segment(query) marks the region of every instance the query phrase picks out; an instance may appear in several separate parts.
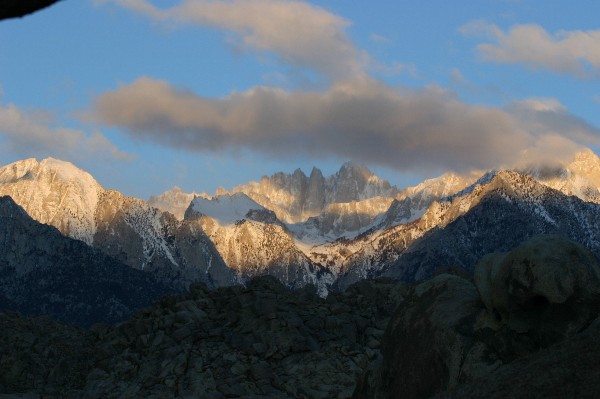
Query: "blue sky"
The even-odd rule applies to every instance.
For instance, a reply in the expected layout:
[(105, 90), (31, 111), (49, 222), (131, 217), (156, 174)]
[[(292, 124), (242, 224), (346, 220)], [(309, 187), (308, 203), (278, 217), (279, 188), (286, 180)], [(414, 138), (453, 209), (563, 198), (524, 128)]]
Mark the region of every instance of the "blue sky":
[(0, 163), (5, 164), (27, 157), (45, 158), (49, 156), (69, 160), (93, 174), (103, 185), (143, 199), (177, 185), (187, 191), (212, 192), (221, 185), (227, 188), (280, 171), (290, 172), (299, 167), (308, 173), (314, 164), (330, 175), (345, 161), (355, 159), (398, 186), (410, 185), (449, 169), (461, 171), (510, 166), (529, 161), (543, 162), (568, 156), (579, 147), (588, 146), (598, 152), (600, 141), (600, 27), (597, 23), (600, 7), (596, 1), (533, 1), (521, 0), (394, 2), (247, 0), (221, 1), (67, 0), (24, 19), (0, 21)]

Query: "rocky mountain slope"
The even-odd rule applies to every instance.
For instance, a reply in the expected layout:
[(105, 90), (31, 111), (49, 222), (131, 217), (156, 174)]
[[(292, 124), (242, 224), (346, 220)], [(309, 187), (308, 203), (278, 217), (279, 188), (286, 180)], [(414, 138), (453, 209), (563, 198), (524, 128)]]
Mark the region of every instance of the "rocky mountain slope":
[(239, 282), (245, 282), (254, 277), (267, 274), (275, 277), (289, 287), (298, 288), (311, 284), (317, 286), (319, 294), (323, 296), (327, 294), (327, 287), (333, 283), (333, 277), (328, 270), (312, 262), (296, 245), (291, 234), (283, 223), (278, 220), (274, 212), (266, 209), (241, 192), (233, 195), (222, 195), (207, 199), (198, 197), (193, 200), (185, 215), (185, 220), (191, 223), (196, 223), (210, 238), (226, 263), (236, 274)]
[(318, 216), (310, 217), (305, 222), (292, 224), (288, 225), (294, 236), (298, 241), (306, 245), (313, 245), (336, 240), (342, 237), (352, 238), (364, 231), (373, 226), (380, 217), (388, 211), (394, 199), (390, 197), (383, 197), (379, 196), (359, 201), (354, 201), (343, 203), (336, 203), (328, 205)]
[(15, 309), (28, 314), (43, 314), (61, 320), (82, 325), (88, 325), (99, 322), (114, 322), (124, 320), (137, 310), (150, 304), (163, 295), (173, 291), (148, 274), (125, 265), (88, 246), (83, 242), (63, 236), (53, 227), (36, 222), (8, 196), (0, 197), (0, 291), (5, 299), (1, 309)]
[(288, 223), (296, 223), (305, 221), (310, 217), (318, 216), (328, 205), (339, 203), (345, 203), (378, 197), (395, 197), (399, 190), (392, 186), (385, 180), (379, 178), (363, 165), (348, 162), (343, 165), (338, 172), (325, 178), (319, 169), (313, 167), (310, 176), (306, 176), (299, 168), (293, 174), (277, 173), (270, 177), (263, 177), (260, 182), (253, 182), (233, 188), (230, 193), (242, 192), (266, 208), (273, 210), (281, 221)]
[(600, 208), (597, 204), (585, 202), (575, 196), (568, 196), (535, 181), (531, 176), (506, 171), (493, 174), (491, 180), (487, 177), (461, 193), (432, 204), (421, 218), (413, 222), (396, 226), (382, 231), (374, 230), (355, 239), (313, 249), (315, 258), (321, 257), (336, 265), (343, 275), (338, 282), (339, 286), (364, 278), (381, 274), (409, 281), (429, 278), (436, 268), (457, 267), (470, 272), (479, 258), (487, 253), (509, 248), (535, 234), (556, 233), (582, 243), (600, 257)]
[[(265, 176), (258, 182), (253, 182), (235, 187), (229, 191), (222, 188), (217, 191), (214, 197), (237, 194), (245, 194), (257, 203), (275, 213), (278, 219), (290, 226), (299, 225), (293, 230), (303, 234), (302, 224), (313, 218), (307, 229), (316, 229), (320, 236), (355, 232), (368, 225), (378, 216), (385, 211), (400, 190), (374, 174), (364, 166), (349, 162), (333, 175), (325, 177), (318, 168), (313, 168), (309, 177), (299, 169), (290, 174), (279, 172), (269, 177)], [(148, 201), (154, 206), (177, 215), (182, 214), (183, 204), (188, 198), (187, 207), (194, 195), (182, 193), (178, 188), (153, 197)], [(205, 194), (198, 195), (207, 199), (213, 198)]]
[(182, 287), (193, 281), (202, 281), (212, 286), (228, 285), (234, 283), (234, 276), (223, 262), (214, 246), (202, 230), (183, 222), (176, 220), (174, 216), (152, 207), (144, 201), (126, 196), (114, 190), (106, 190), (88, 174), (70, 163), (49, 158), (39, 162), (33, 159), (16, 162), (0, 169), (0, 195), (8, 195), (38, 222), (55, 226), (63, 235), (81, 240), (132, 267), (150, 272), (167, 283)]
[(572, 162), (559, 166), (542, 168), (538, 167), (533, 167), (525, 170), (524, 173), (529, 174), (544, 185), (558, 190), (567, 195), (573, 195), (578, 197), (585, 201), (590, 202), (600, 203), (600, 158), (589, 149), (586, 149), (576, 154)]
[(407, 280), (428, 278), (436, 268), (460, 267), (470, 273), (476, 259), (491, 250), (506, 248), (536, 233), (555, 232), (577, 240), (597, 253), (594, 207), (600, 182), (600, 160), (592, 151), (583, 151), (572, 162), (556, 168), (530, 168), (528, 178), (524, 173), (491, 171), (476, 179), (474, 175), (460, 176), (450, 173), (401, 191), (375, 176), (365, 167), (347, 162), (335, 175), (324, 177), (316, 167), (309, 177), (299, 170), (291, 174), (278, 173), (214, 197), (197, 196), (190, 202), (182, 220), (178, 219), (184, 205), (192, 197), (178, 190), (153, 198), (153, 202), (178, 214), (161, 211), (145, 202), (102, 187), (87, 173), (66, 162), (50, 159), (39, 162), (32, 158), (0, 168), (0, 194), (11, 195), (35, 220), (53, 225), (66, 235), (83, 241), (126, 264), (150, 272), (165, 282), (183, 288), (193, 281), (202, 281), (213, 287), (247, 281), (259, 275), (273, 274), (289, 288), (315, 283), (323, 296), (332, 283), (341, 289), (358, 280), (382, 274)]

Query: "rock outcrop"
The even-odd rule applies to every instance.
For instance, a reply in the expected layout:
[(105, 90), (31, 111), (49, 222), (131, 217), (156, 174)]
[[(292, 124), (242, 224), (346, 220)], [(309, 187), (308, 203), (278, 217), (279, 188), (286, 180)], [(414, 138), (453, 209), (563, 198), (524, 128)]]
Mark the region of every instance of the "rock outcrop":
[[(232, 398), (266, 397), (271, 398), (346, 398), (352, 395), (357, 378), (380, 358), (379, 345), (390, 314), (402, 299), (405, 289), (402, 284), (388, 280), (366, 281), (351, 287), (347, 292), (332, 294), (325, 300), (317, 297), (314, 286), (297, 291), (290, 291), (272, 277), (262, 277), (252, 281), (247, 288), (239, 286), (209, 290), (200, 284), (192, 285), (190, 295), (166, 297), (152, 307), (140, 312), (128, 321), (117, 325), (98, 325), (86, 331), (42, 319), (28, 319), (13, 313), (0, 314), (0, 393), (27, 394), (31, 397), (98, 398), (146, 397), (151, 398), (173, 397)], [(69, 342), (69, 349), (61, 350)]]
[(442, 274), (411, 289), (392, 317), (387, 327), (382, 344), (383, 361), (379, 367), (366, 375), (357, 388), (354, 397), (375, 399), (404, 398), (410, 399), (427, 398), (437, 393), (450, 389), (467, 380), (471, 380), (496, 367), (498, 361), (485, 345), (476, 342), (474, 330), (477, 317), (484, 308), (474, 285), (469, 281), (457, 276)]
[[(459, 276), (441, 275), (411, 288), (390, 320), (382, 342), (383, 361), (379, 367), (364, 375), (355, 393), (354, 398), (426, 398), (436, 396), (441, 398), (514, 397), (593, 397), (599, 373), (593, 365), (600, 361), (600, 346), (592, 337), (600, 329), (600, 267), (594, 256), (582, 246), (558, 236), (541, 235), (533, 238), (507, 253), (486, 255), (476, 267), (475, 284)], [(573, 365), (581, 374), (569, 370)], [(578, 349), (587, 351), (579, 354)]]
[(570, 336), (586, 327), (597, 315), (600, 296), (600, 267), (595, 257), (587, 250), (578, 244), (553, 235), (540, 235), (529, 240), (508, 253), (495, 253), (485, 256), (477, 265), (474, 277), (476, 286), (489, 313), (497, 322), (515, 332), (533, 334), (539, 339), (544, 346)]

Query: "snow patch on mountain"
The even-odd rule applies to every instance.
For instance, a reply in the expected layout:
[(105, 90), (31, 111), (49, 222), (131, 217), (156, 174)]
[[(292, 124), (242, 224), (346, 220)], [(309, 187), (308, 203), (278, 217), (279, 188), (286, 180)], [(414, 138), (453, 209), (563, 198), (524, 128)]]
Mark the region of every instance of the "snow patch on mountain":
[(221, 195), (210, 198), (197, 197), (190, 203), (190, 210), (198, 214), (207, 216), (217, 221), (222, 226), (232, 225), (241, 220), (246, 218), (248, 214), (251, 210), (266, 210), (265, 208), (254, 201), (246, 195), (242, 193), (238, 193), (231, 195)]
[(358, 201), (354, 201), (346, 203), (335, 203), (327, 206), (320, 215), (310, 218), (305, 222), (287, 225), (298, 241), (308, 244), (315, 245), (330, 241), (336, 240), (342, 237), (347, 238), (353, 238), (359, 234), (372, 227), (381, 216), (388, 210), (393, 199), (389, 197), (376, 197)]

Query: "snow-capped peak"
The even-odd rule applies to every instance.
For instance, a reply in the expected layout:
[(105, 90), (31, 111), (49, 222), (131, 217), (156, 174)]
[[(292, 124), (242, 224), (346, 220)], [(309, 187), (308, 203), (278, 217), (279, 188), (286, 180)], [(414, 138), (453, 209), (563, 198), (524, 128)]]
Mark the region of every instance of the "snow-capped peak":
[(530, 175), (541, 183), (547, 186), (558, 190), (567, 195), (574, 195), (588, 202), (600, 203), (600, 159), (594, 152), (589, 149), (585, 149), (574, 156), (571, 162), (562, 164), (558, 164), (551, 166), (538, 166), (529, 168), (523, 172)]
[(235, 222), (246, 218), (246, 215), (252, 210), (266, 210), (265, 208), (254, 201), (244, 193), (236, 193), (231, 195), (222, 195), (209, 198), (198, 197), (194, 198), (190, 206), (191, 210), (199, 214), (205, 215), (215, 220), (222, 226), (235, 224)]
[(28, 158), (30, 159), (21, 160), (5, 166), (0, 169), (0, 184), (6, 184), (16, 182), (22, 179), (27, 178), (31, 178), (31, 171), (40, 164), (35, 158)]
[(11, 196), (15, 202), (21, 205), (29, 215), (40, 222), (53, 225), (66, 234), (91, 244), (96, 228), (94, 220), (94, 214), (100, 195), (104, 190), (100, 184), (88, 173), (76, 167), (72, 163), (51, 158), (40, 161), (32, 158), (19, 161), (0, 168), (0, 194)]

